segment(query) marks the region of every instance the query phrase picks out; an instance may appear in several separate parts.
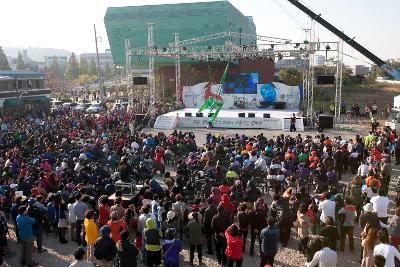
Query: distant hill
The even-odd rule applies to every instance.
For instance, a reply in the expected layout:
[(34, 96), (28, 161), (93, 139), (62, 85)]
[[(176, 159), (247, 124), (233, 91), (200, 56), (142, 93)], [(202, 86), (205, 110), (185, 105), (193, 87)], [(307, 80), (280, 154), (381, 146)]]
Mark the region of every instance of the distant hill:
[(6, 55), (9, 56), (16, 58), (18, 56), (18, 52), (22, 52), (24, 49), (27, 50), (28, 55), (31, 59), (35, 61), (44, 62), (45, 55), (46, 56), (70, 56), (72, 52), (68, 51), (68, 50), (49, 48), (38, 48), (34, 47), (22, 48), (7, 47), (3, 47), (3, 49)]

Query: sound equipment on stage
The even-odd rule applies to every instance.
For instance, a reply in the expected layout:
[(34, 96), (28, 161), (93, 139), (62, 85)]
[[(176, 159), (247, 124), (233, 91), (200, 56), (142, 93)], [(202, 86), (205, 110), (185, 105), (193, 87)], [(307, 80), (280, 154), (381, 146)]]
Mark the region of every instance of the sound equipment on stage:
[(244, 118), (245, 117), (245, 113), (238, 113), (238, 117), (240, 118)]
[(266, 113), (264, 113), (263, 116), (263, 118), (270, 118), (270, 114)]
[(320, 126), (323, 129), (332, 129), (334, 124), (334, 118), (333, 116), (323, 115), (319, 115), (318, 118)]
[(274, 102), (273, 107), (275, 109), (282, 110), (286, 108), (286, 102)]
[(147, 85), (148, 83), (148, 81), (147, 77), (133, 77), (133, 84), (136, 85)]
[(210, 113), (209, 112), (208, 117), (212, 117), (214, 114), (215, 113)]
[(185, 117), (192, 117), (192, 113), (185, 113)]
[(203, 113), (196, 113), (196, 117), (203, 117)]
[(248, 118), (255, 118), (255, 113), (248, 113)]
[(320, 85), (330, 85), (335, 84), (335, 76), (331, 75), (321, 75), (317, 76), (317, 84)]

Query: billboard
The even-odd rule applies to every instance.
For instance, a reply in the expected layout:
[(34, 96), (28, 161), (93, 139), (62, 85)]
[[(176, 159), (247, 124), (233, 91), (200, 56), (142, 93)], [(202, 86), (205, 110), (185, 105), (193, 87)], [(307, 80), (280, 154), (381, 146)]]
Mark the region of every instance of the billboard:
[(257, 84), (257, 94), (218, 94), (219, 84), (214, 84), (209, 82), (205, 82), (190, 86), (184, 86), (181, 93), (182, 100), (186, 108), (198, 108), (202, 106), (205, 100), (212, 97), (224, 103), (223, 109), (247, 109), (264, 108), (262, 103), (267, 103), (269, 108), (274, 102), (286, 102), (286, 109), (294, 110), (298, 110), (302, 96), (302, 86), (290, 86), (280, 83)]
[(258, 77), (258, 73), (229, 73), (223, 85), (223, 94), (257, 94)]

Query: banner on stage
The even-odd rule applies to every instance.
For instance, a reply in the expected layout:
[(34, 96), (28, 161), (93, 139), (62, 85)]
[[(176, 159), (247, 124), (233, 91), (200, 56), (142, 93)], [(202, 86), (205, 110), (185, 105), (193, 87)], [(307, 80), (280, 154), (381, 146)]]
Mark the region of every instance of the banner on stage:
[[(302, 86), (290, 86), (280, 83), (256, 84), (256, 77), (247, 75), (253, 78), (252, 83), (246, 81), (246, 86), (233, 84), (228, 88), (225, 86), (221, 96), (224, 103), (223, 109), (228, 109), (248, 109), (263, 108), (267, 107), (275, 102), (286, 102), (286, 109), (298, 109), (299, 107), (303, 92)], [(210, 97), (217, 97), (217, 93), (219, 88), (219, 84), (214, 84), (206, 82), (190, 86), (184, 86), (182, 92), (182, 99), (186, 108), (198, 108)], [(257, 88), (256, 92), (254, 88), (255, 84)]]

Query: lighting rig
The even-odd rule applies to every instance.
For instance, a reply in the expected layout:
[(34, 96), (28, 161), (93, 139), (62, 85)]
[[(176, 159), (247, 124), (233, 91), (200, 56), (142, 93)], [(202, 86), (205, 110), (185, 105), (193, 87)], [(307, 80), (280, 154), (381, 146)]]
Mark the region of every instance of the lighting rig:
[[(307, 69), (303, 70), (303, 109), (304, 115), (309, 122), (312, 122), (314, 113), (313, 106), (314, 70), (315, 52), (337, 52), (337, 58), (335, 62), (337, 68), (336, 79), (335, 114), (337, 120), (340, 116), (341, 93), (342, 83), (342, 46), (340, 42), (322, 42), (313, 40), (300, 43), (294, 43), (288, 39), (240, 33), (228, 32), (219, 33), (183, 40), (179, 40), (180, 34), (175, 32), (175, 41), (164, 47), (160, 47), (154, 44), (154, 24), (148, 22), (148, 46), (146, 47), (131, 49), (131, 41), (125, 41), (125, 50), (127, 69), (130, 73), (131, 56), (149, 56), (149, 62), (150, 110), (155, 99), (154, 66), (154, 57), (162, 57), (175, 59), (176, 100), (179, 101), (179, 92), (181, 76), (180, 69), (180, 63), (181, 59), (188, 59), (211, 62), (220, 61), (229, 61), (237, 62), (241, 60), (249, 60), (256, 61), (260, 59), (280, 60), (284, 58), (303, 58), (309, 60), (309, 65)], [(225, 38), (225, 45), (195, 45), (195, 44), (217, 39)], [(238, 45), (234, 40), (250, 39), (252, 42), (242, 45)], [(262, 42), (268, 42), (263, 44), (257, 44), (257, 41)]]

